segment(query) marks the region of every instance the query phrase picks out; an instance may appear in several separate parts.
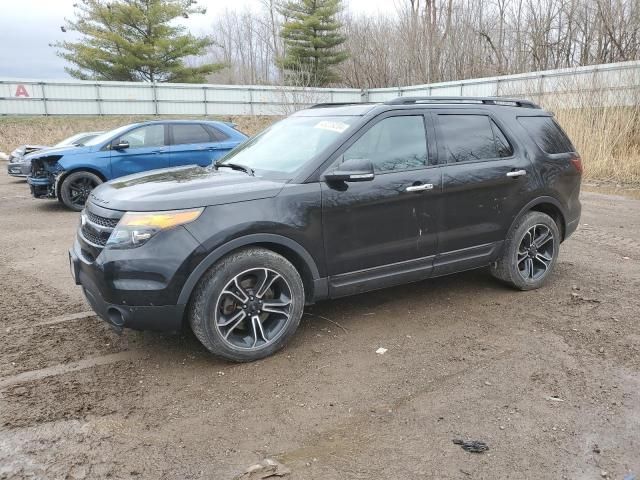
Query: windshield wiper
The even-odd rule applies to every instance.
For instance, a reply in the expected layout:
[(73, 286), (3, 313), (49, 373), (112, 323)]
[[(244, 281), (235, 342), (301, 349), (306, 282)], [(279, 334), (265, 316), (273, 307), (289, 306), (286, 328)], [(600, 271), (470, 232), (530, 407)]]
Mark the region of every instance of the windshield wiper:
[(255, 176), (255, 173), (253, 169), (249, 167), (244, 165), (226, 162), (227, 163), (220, 164), (216, 164), (216, 169), (224, 167), (226, 167), (230, 168), (234, 170), (239, 170), (244, 172), (251, 176)]

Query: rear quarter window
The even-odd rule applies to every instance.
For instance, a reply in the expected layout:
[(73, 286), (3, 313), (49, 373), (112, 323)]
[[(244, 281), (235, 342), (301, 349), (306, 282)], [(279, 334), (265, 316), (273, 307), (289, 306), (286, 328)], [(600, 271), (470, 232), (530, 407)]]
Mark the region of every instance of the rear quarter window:
[(551, 154), (558, 154), (575, 152), (575, 148), (569, 139), (552, 117), (544, 116), (528, 116), (526, 117), (518, 117), (518, 121), (525, 129), (538, 146), (546, 153)]
[(224, 141), (228, 139), (229, 137), (227, 134), (212, 126), (208, 125), (204, 126), (210, 134), (211, 134), (215, 141)]

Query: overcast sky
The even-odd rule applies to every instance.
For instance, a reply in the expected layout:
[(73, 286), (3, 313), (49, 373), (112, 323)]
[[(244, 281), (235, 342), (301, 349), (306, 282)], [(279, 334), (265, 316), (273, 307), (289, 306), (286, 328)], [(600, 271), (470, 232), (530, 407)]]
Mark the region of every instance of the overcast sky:
[[(55, 55), (56, 50), (48, 45), (56, 41), (72, 38), (68, 35), (61, 32), (60, 26), (64, 24), (64, 17), (73, 18), (73, 3), (78, 0), (0, 0), (0, 77), (8, 77), (26, 79), (54, 79), (69, 78), (64, 70), (65, 62)], [(204, 33), (211, 24), (216, 15), (226, 8), (259, 8), (259, 0), (200, 0), (199, 4), (207, 7), (207, 14), (192, 17), (187, 24), (194, 33)], [(395, 0), (345, 0), (348, 9), (353, 12), (372, 13), (381, 13), (392, 8)]]

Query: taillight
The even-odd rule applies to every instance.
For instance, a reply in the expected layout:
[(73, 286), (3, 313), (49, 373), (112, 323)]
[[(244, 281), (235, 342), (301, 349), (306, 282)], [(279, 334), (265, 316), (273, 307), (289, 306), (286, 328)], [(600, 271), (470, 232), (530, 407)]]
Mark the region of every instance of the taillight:
[(582, 162), (581, 157), (577, 156), (571, 159), (571, 162), (579, 174), (583, 174), (583, 166)]

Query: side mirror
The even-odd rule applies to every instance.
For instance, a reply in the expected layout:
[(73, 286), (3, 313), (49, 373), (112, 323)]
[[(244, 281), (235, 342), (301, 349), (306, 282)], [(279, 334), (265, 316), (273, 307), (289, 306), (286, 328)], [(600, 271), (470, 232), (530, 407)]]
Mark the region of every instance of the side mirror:
[(348, 159), (331, 172), (324, 175), (325, 182), (360, 182), (373, 180), (375, 176), (372, 162), (367, 159)]
[(117, 150), (121, 150), (128, 149), (130, 146), (129, 142), (125, 140), (121, 140), (116, 143), (114, 142), (112, 145), (112, 149)]

